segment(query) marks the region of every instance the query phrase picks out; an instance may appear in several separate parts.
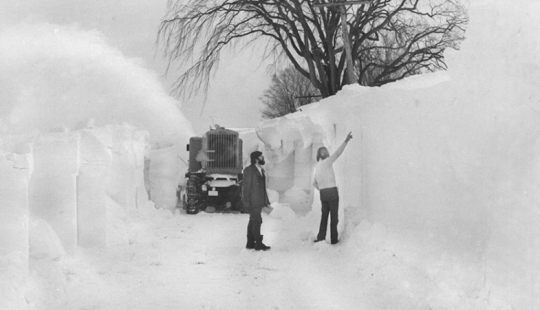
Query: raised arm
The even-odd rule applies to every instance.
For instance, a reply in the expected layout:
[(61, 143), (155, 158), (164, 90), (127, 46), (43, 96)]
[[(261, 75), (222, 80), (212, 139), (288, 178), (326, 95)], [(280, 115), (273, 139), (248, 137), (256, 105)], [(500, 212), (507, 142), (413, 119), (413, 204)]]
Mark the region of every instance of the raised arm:
[(352, 138), (352, 132), (350, 132), (347, 136), (345, 140), (338, 148), (327, 160), (328, 160), (333, 163), (334, 162), (336, 161), (343, 152), (347, 144)]

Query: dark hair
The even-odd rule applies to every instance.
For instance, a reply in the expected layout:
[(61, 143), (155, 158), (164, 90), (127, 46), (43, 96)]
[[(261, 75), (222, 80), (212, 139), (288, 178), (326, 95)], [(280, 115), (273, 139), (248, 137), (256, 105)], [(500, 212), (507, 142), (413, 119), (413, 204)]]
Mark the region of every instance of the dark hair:
[(327, 149), (326, 147), (321, 147), (317, 150), (317, 154), (316, 158), (318, 162), (321, 158), (322, 159), (321, 151), (324, 149), (328, 150)]
[(258, 151), (255, 151), (250, 154), (251, 164), (255, 164), (257, 159), (262, 155), (262, 152)]

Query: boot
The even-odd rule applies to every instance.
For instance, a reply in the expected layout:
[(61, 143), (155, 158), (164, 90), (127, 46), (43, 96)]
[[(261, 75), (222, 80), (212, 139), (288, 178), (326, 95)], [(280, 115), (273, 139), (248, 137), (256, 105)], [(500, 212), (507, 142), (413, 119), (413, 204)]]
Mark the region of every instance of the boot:
[(263, 237), (261, 234), (257, 239), (255, 245), (255, 250), (259, 251), (261, 250), (265, 251), (270, 250), (271, 247), (264, 245), (263, 241)]
[(247, 240), (246, 249), (255, 249), (255, 238), (251, 235), (248, 234), (247, 236)]

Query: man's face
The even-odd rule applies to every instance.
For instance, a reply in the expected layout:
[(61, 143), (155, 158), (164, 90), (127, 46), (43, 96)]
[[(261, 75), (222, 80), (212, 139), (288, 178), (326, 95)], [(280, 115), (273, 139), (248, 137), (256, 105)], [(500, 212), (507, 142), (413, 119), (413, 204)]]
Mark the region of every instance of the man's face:
[(326, 148), (322, 148), (320, 154), (322, 159), (325, 159), (329, 157), (329, 153), (327, 149)]
[(262, 166), (263, 164), (264, 166), (265, 162), (264, 156), (260, 155), (262, 156), (260, 156), (257, 158), (258, 164)]

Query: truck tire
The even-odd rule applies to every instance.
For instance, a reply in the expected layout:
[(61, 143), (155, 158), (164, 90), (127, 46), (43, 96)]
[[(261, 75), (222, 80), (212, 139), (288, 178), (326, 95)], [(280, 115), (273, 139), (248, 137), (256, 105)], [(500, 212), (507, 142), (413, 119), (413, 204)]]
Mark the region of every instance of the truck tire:
[(198, 183), (196, 179), (191, 177), (190, 177), (187, 182), (187, 204), (186, 213), (189, 214), (194, 214), (198, 213), (199, 209), (199, 196)]

